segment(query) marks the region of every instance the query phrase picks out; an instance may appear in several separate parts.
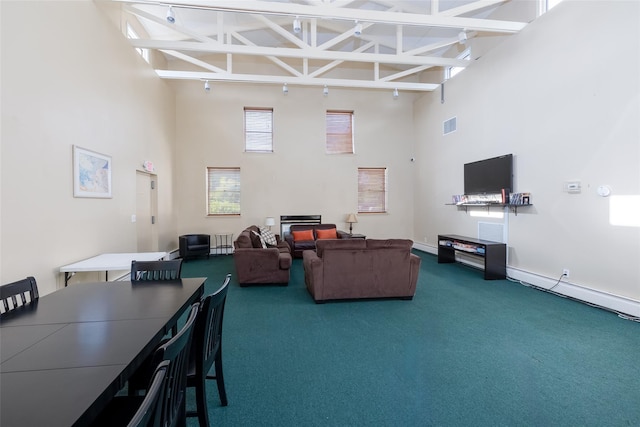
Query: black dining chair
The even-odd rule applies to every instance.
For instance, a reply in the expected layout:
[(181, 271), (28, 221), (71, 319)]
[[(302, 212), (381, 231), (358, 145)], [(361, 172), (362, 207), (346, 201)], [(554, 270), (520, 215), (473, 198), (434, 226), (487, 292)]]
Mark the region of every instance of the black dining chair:
[[(173, 427), (186, 425), (186, 386), (189, 357), (195, 322), (199, 309), (199, 303), (195, 303), (191, 308), (187, 321), (178, 334), (156, 349), (152, 358), (152, 365), (158, 367), (165, 366), (165, 380), (162, 384), (157, 409), (152, 417), (146, 418), (142, 412), (142, 406), (149, 395), (154, 392), (155, 374), (144, 396), (132, 395), (122, 395), (114, 397), (107, 407), (98, 418), (93, 426), (115, 426), (124, 425)], [(133, 418), (126, 416), (133, 413), (131, 406), (139, 409)], [(133, 424), (134, 420), (139, 424)]]
[[(139, 261), (133, 260), (131, 264), (131, 273), (130, 275), (132, 283), (148, 281), (176, 280), (181, 278), (182, 259), (176, 259), (172, 260), (148, 261)], [(172, 335), (175, 336), (177, 332), (177, 326), (172, 327)]]
[(38, 299), (39, 295), (36, 280), (34, 277), (30, 276), (24, 279), (4, 285), (0, 287), (0, 299), (3, 303), (0, 307), (0, 313), (4, 313), (12, 310), (21, 305), (25, 305)]
[(129, 422), (127, 427), (147, 427), (160, 425), (159, 420), (159, 404), (165, 388), (165, 384), (166, 372), (170, 365), (170, 361), (164, 359), (158, 366), (155, 371), (147, 392), (140, 406), (136, 411), (134, 415)]
[(138, 397), (129, 397), (117, 396), (110, 403), (98, 420), (92, 427), (106, 426), (149, 427), (155, 427), (160, 425), (159, 407), (164, 391), (165, 381), (170, 361), (166, 360), (159, 364), (154, 373), (146, 395)]
[[(214, 293), (205, 297), (200, 304), (200, 311), (196, 319), (187, 379), (187, 388), (195, 388), (197, 412), (188, 411), (186, 416), (193, 417), (197, 415), (201, 427), (209, 427), (209, 420), (207, 407), (206, 384), (206, 379), (216, 379), (220, 399), (222, 406), (227, 406), (228, 402), (225, 388), (222, 365), (222, 328), (224, 311), (227, 293), (231, 275), (227, 274), (222, 286)], [(215, 365), (215, 375), (208, 375), (212, 365)]]
[(176, 260), (144, 261), (137, 261), (133, 260), (131, 264), (131, 280), (135, 282), (142, 281), (175, 280), (180, 279), (181, 277), (182, 259), (174, 259)]

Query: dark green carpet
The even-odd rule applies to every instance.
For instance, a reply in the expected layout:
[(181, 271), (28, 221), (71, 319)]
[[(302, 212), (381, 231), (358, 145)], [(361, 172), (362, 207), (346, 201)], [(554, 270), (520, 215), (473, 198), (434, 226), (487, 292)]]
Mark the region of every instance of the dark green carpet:
[[(215, 381), (209, 381), (209, 408), (213, 426), (640, 426), (640, 324), (618, 318), (615, 314), (506, 281), (483, 281), (481, 272), (458, 264), (438, 264), (434, 255), (417, 252), (423, 260), (415, 298), (411, 301), (387, 300), (315, 304), (304, 286), (302, 261), (295, 260), (289, 287), (263, 286), (241, 288), (236, 281), (232, 255), (184, 263), (183, 277), (208, 277), (207, 293), (217, 289), (227, 272), (233, 275), (226, 306), (223, 341), (223, 360), (229, 407), (220, 407)], [(197, 426), (197, 419), (188, 419), (189, 426)]]

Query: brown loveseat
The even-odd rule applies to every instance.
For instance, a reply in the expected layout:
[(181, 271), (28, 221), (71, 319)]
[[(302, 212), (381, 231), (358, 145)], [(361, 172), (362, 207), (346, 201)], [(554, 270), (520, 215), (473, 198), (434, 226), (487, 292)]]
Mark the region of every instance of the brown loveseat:
[[(327, 230), (336, 229), (336, 238), (340, 239), (343, 238), (348, 238), (349, 234), (346, 232), (338, 230), (335, 224), (298, 224), (290, 226), (289, 232), (284, 235), (285, 241), (289, 244), (294, 258), (302, 258), (303, 250), (315, 250), (316, 246), (316, 240), (318, 240), (318, 230)], [(307, 230), (312, 230), (312, 239), (307, 239), (299, 240), (294, 239), (294, 232), (306, 231)]]
[(234, 242), (234, 246), (235, 250), (233, 256), (237, 274), (238, 280), (241, 286), (245, 286), (249, 284), (276, 284), (287, 285), (290, 277), (290, 268), (292, 263), (292, 259), (289, 246), (276, 235), (276, 245), (268, 245), (264, 248), (260, 238), (256, 233), (260, 234), (260, 229), (255, 226), (251, 226), (241, 232), (238, 237)]
[(413, 241), (405, 239), (376, 240), (347, 239), (343, 240), (320, 240), (316, 242), (316, 251), (308, 250), (303, 252), (303, 262), (306, 287), (316, 303), (332, 300), (370, 298), (400, 298), (410, 300), (414, 296), (421, 260), (417, 255), (411, 253)]

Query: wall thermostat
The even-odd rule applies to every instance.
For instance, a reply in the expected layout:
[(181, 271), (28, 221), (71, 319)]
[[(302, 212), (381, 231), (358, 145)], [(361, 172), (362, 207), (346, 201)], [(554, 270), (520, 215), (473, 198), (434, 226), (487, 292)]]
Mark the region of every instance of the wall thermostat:
[(603, 197), (607, 197), (611, 194), (611, 190), (609, 186), (605, 185), (599, 185), (597, 189), (597, 193), (598, 195)]

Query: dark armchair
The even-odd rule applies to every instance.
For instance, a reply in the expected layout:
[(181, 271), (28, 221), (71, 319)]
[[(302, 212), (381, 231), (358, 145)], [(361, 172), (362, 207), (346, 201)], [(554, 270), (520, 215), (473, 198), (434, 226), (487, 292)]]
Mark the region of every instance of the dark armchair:
[(187, 258), (205, 255), (209, 258), (210, 252), (210, 235), (204, 234), (188, 234), (179, 236), (179, 251), (180, 257), (186, 260)]

